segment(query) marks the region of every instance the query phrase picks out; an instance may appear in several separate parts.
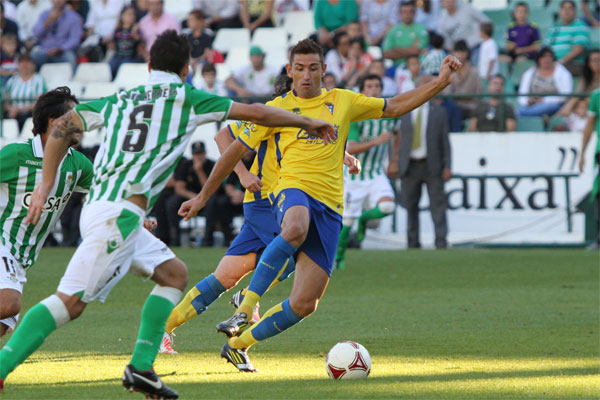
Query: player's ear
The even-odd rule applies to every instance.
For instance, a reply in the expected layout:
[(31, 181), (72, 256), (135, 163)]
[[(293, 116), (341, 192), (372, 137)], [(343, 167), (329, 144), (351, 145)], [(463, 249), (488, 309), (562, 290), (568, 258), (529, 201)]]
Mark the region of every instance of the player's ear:
[(291, 66), (288, 62), (285, 67), (287, 74), (288, 77), (292, 78), (291, 71)]
[(322, 74), (321, 72), (322, 78), (325, 76), (326, 72), (327, 64), (324, 64), (323, 62), (322, 67)]
[(185, 82), (187, 78), (188, 77), (190, 64), (188, 63), (187, 62), (181, 72), (180, 76), (183, 82)]

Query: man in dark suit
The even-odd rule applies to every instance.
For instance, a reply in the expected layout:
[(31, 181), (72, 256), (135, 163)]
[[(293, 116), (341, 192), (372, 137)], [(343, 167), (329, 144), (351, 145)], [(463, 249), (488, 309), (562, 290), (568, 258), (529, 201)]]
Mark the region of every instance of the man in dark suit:
[[(435, 229), (435, 248), (447, 248), (447, 224), (446, 220), (447, 198), (444, 188), (444, 184), (451, 176), (451, 157), (448, 133), (448, 121), (445, 109), (433, 100), (401, 117), (401, 133), (399, 142), (396, 149), (398, 156), (398, 174), (401, 178), (402, 194), (408, 214), (407, 232), (408, 248), (420, 248), (419, 231), (419, 204), (421, 196), (422, 185), (426, 184), (430, 202), (430, 209)], [(433, 77), (423, 76), (416, 86), (423, 85)]]

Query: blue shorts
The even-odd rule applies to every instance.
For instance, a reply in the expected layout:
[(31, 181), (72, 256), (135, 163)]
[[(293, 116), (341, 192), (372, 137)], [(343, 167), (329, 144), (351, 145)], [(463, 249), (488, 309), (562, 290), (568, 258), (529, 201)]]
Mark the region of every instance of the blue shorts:
[(242, 204), (245, 220), (240, 232), (231, 243), (225, 255), (243, 255), (251, 253), (258, 253), (268, 245), (280, 232), (280, 226), (274, 216), (269, 199), (262, 199)]
[(298, 250), (305, 253), (331, 277), (336, 250), (340, 233), (342, 226), (342, 216), (324, 204), (299, 189), (290, 188), (282, 190), (275, 199), (272, 196), (273, 204), (273, 211), (277, 217), (277, 221), (280, 225), (285, 213), (291, 206), (301, 205), (307, 207), (309, 211), (310, 224), (306, 239)]

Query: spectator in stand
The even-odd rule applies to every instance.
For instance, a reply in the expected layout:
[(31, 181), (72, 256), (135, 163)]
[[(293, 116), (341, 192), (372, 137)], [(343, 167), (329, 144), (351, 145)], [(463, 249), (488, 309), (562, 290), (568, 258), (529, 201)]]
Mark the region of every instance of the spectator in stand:
[(239, 4), (238, 0), (221, 0), (217, 1), (213, 0), (196, 0), (194, 4), (194, 8), (202, 10), (207, 18), (206, 24), (214, 31), (223, 28), (234, 28), (243, 27), (239, 16)]
[(1, 44), (0, 47), (0, 76), (2, 76), (2, 84), (5, 84), (9, 78), (17, 73), (18, 66), (17, 65), (17, 59), (18, 39), (16, 35), (12, 33), (8, 34), (0, 35)]
[[(600, 28), (600, 1), (596, 0), (582, 0), (581, 5), (582, 11), (585, 17), (584, 21), (589, 25), (596, 28)], [(591, 7), (588, 3), (592, 3)], [(595, 10), (594, 7), (594, 2), (595, 4)]]
[(224, 84), (216, 79), (216, 69), (214, 64), (209, 63), (205, 63), (202, 67), (201, 74), (201, 78), (193, 81), (194, 86), (198, 89), (203, 90), (209, 93), (220, 96), (227, 96), (227, 90)]
[(108, 43), (112, 40), (116, 27), (119, 22), (121, 12), (125, 4), (125, 0), (93, 0), (86, 20), (85, 27), (86, 31), (85, 34), (87, 38), (97, 36), (99, 40), (99, 43), (105, 52)]
[(573, 109), (566, 119), (568, 130), (571, 132), (583, 132), (587, 123), (588, 115), (588, 102), (584, 99), (577, 100)]
[(328, 51), (323, 62), (327, 65), (327, 71), (331, 73), (336, 77), (336, 81), (341, 84), (344, 79), (344, 74), (343, 72), (344, 66), (349, 60), (350, 39), (348, 35), (345, 31), (337, 31), (332, 40), (334, 47)]
[(323, 78), (323, 87), (328, 90), (331, 90), (337, 87), (337, 83), (336, 79), (334, 75), (330, 73), (326, 73)]
[(429, 32), (429, 41), (431, 48), (426, 54), (421, 64), (424, 75), (434, 75), (438, 73), (440, 69), (443, 60), (446, 56), (446, 52), (444, 50), (444, 38), (434, 32)]
[(27, 50), (30, 51), (35, 44), (35, 39), (33, 29), (42, 12), (50, 8), (51, 6), (50, 0), (23, 0), (17, 7), (17, 23), (19, 31), (19, 38)]
[(10, 78), (8, 80), (4, 89), (4, 93), (7, 98), (4, 104), (5, 117), (17, 119), (19, 126), (20, 131), (28, 117), (32, 117), (32, 112), (35, 101), (38, 97), (46, 91), (46, 86), (43, 78), (40, 74), (36, 73), (35, 64), (29, 55), (20, 55), (18, 59), (18, 73)]
[(366, 51), (365, 45), (366, 41), (362, 36), (351, 40), (348, 55), (348, 61), (344, 64), (342, 74), (343, 72), (343, 79), (342, 81), (346, 87), (351, 88), (357, 86), (360, 79), (368, 73), (368, 68), (373, 60), (372, 56)]
[(316, 0), (314, 6), (314, 23), (318, 33), (318, 40), (319, 44), (324, 45), (331, 46), (334, 32), (353, 21), (358, 21), (358, 3), (354, 0)]
[(13, 21), (17, 21), (17, 8), (14, 3), (8, 0), (0, 0), (0, 5), (2, 5), (4, 10), (4, 13), (5, 17)]
[(236, 95), (241, 97), (262, 96), (267, 96), (273, 91), (274, 83), (279, 73), (274, 69), (264, 64), (265, 52), (258, 46), (252, 46), (250, 49), (250, 58), (251, 64), (240, 68), (230, 77), (225, 82), (227, 88), (235, 92)]
[(139, 27), (135, 19), (135, 9), (131, 6), (127, 6), (122, 9), (119, 17), (119, 21), (117, 25), (111, 42), (109, 45), (115, 52), (109, 62), (114, 79), (121, 64), (126, 63), (144, 62), (144, 58), (138, 54), (139, 47), (141, 43), (141, 38), (139, 32)]
[[(438, 24), (437, 31), (444, 36), (445, 45), (448, 50), (452, 50), (457, 42), (461, 40), (465, 41), (470, 51), (476, 53), (481, 42), (481, 38), (479, 34), (480, 24), (486, 22), (490, 22), (488, 18), (481, 12), (469, 4), (464, 3), (460, 0), (442, 0), (442, 5), (444, 10)], [(474, 54), (473, 62), (476, 63), (477, 54)]]
[[(536, 62), (536, 65), (531, 67), (522, 75), (519, 87), (519, 95), (553, 93), (570, 94), (572, 91), (573, 81), (571, 73), (561, 64), (557, 62), (553, 51), (548, 47), (544, 47), (539, 51)], [(567, 98), (563, 96), (519, 96), (519, 102), (520, 106), (517, 111), (519, 116), (535, 116), (552, 115), (559, 110)]]
[(416, 2), (417, 9), (415, 18), (415, 22), (426, 26), (429, 31), (436, 31), (438, 28), (438, 24), (442, 13), (441, 0), (421, 0)]
[[(482, 84), (478, 74), (477, 69), (473, 66), (469, 60), (470, 52), (467, 44), (463, 39), (455, 43), (453, 54), (463, 65), (454, 78), (452, 83), (445, 90), (445, 94), (479, 94), (483, 92)], [(454, 100), (461, 109), (463, 119), (472, 118), (473, 112), (477, 106), (478, 102), (478, 98), (458, 98)]]
[[(168, 199), (174, 195), (174, 186), (175, 182), (173, 173), (170, 178), (162, 192), (161, 192), (152, 209), (152, 215), (156, 218), (157, 224), (155, 231), (155, 235), (170, 248), (172, 245), (170, 235), (171, 230), (170, 225), (173, 224), (179, 224), (179, 220), (171, 220), (168, 213), (167, 204)], [(183, 157), (180, 162), (185, 160)]]
[(251, 36), (257, 27), (273, 27), (272, 15), (273, 13), (274, 0), (240, 0), (240, 19), (242, 22), (243, 27), (249, 29)]
[(276, 0), (274, 8), (275, 8), (275, 14), (279, 22), (279, 25), (283, 25), (286, 17), (289, 12), (306, 11), (310, 9), (309, 0)]
[(13, 34), (18, 37), (19, 32), (17, 24), (14, 20), (10, 19), (5, 12), (5, 7), (4, 3), (0, 3), (0, 34), (4, 35), (9, 34)]
[[(600, 88), (600, 50), (594, 49), (589, 52), (584, 63), (583, 74), (582, 78), (578, 82), (574, 92), (577, 94), (585, 94), (589, 95), (594, 90)], [(562, 106), (558, 114), (566, 117), (571, 114), (576, 104), (581, 98), (579, 97), (573, 97)]]
[(192, 31), (187, 34), (190, 46), (191, 64), (195, 68), (200, 64), (209, 61), (211, 54), (211, 48), (214, 38), (213, 34), (210, 30), (205, 28), (205, 18), (204, 13), (200, 10), (192, 10), (188, 16), (187, 21), (188, 28)]
[(141, 35), (146, 47), (146, 51), (149, 53), (151, 47), (158, 35), (167, 30), (172, 29), (179, 33), (181, 30), (181, 26), (177, 18), (169, 14), (164, 11), (164, 4), (163, 0), (147, 0), (149, 12), (139, 21), (139, 28)]
[(86, 21), (90, 8), (88, 1), (89, 0), (68, 0), (67, 3), (70, 8), (74, 11), (79, 14), (82, 19), (82, 21)]
[(369, 74), (374, 74), (378, 76), (382, 79), (383, 84), (382, 97), (392, 97), (398, 95), (398, 89), (396, 84), (394, 80), (386, 75), (386, 71), (383, 60), (379, 59), (372, 62), (369, 69)]
[(560, 17), (561, 23), (551, 28), (544, 40), (545, 45), (550, 46), (559, 63), (565, 65), (571, 73), (577, 76), (581, 75), (586, 50), (589, 46), (590, 42), (589, 30), (586, 24), (576, 18), (576, 6), (573, 0), (563, 0), (560, 9)]
[(492, 37), (494, 28), (492, 23), (482, 23), (480, 29), (480, 35), (482, 39), (482, 42), (480, 46), (480, 54), (478, 68), (480, 79), (489, 80), (494, 75), (498, 73), (498, 61), (499, 51), (496, 43)]
[(31, 55), (38, 69), (43, 63), (69, 62), (74, 70), (75, 69), (77, 61), (75, 52), (79, 45), (83, 32), (83, 25), (81, 17), (74, 11), (66, 6), (66, 0), (52, 0), (53, 6), (50, 10), (43, 11), (35, 26), (33, 31), (40, 47), (33, 51)]
[(131, 6), (135, 7), (136, 22), (139, 22), (148, 12), (148, 1), (146, 0), (134, 0), (131, 2)]
[(400, 4), (400, 18), (401, 22), (389, 30), (385, 37), (382, 48), (384, 58), (388, 58), (394, 60), (394, 66), (404, 65), (407, 57), (415, 55), (419, 56), (427, 48), (429, 39), (427, 29), (422, 25), (414, 22), (416, 11), (416, 7), (414, 1), (407, 1)]
[[(414, 55), (408, 57), (406, 61), (405, 67), (401, 68), (397, 68), (395, 74), (395, 79), (398, 90), (398, 94), (407, 92), (415, 88), (415, 83), (418, 79), (421, 74), (421, 67), (418, 55)], [(435, 72), (439, 72), (439, 69)]]
[(503, 75), (497, 74), (490, 79), (488, 85), (488, 90), (490, 97), (488, 101), (481, 101), (477, 106), (471, 119), (469, 127), (469, 132), (511, 132), (516, 130), (516, 121), (514, 108), (500, 97), (494, 95), (503, 94), (505, 82)]
[(362, 30), (362, 34), (366, 39), (369, 45), (376, 46), (380, 46), (387, 32), (397, 23), (398, 7), (398, 2), (395, 0), (362, 0), (360, 4), (360, 21)]
[(513, 12), (513, 16), (514, 22), (511, 23), (507, 32), (506, 45), (506, 49), (513, 60), (526, 58), (535, 59), (541, 43), (540, 34), (536, 24), (528, 21), (529, 13), (529, 7), (527, 3), (523, 2), (518, 2)]

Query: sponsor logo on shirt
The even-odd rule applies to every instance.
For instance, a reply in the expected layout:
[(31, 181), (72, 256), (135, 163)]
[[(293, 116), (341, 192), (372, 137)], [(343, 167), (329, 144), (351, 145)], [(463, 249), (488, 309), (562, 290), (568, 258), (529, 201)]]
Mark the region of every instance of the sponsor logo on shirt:
[[(71, 192), (67, 192), (63, 197), (51, 196), (47, 197), (46, 203), (42, 211), (52, 211), (52, 212), (56, 211), (63, 205), (67, 203), (71, 195)], [(26, 192), (22, 199), (22, 205), (28, 210), (31, 200), (32, 192)]]
[[(297, 140), (303, 141), (307, 144), (323, 144), (323, 139), (319, 137), (310, 135), (304, 130), (302, 129), (298, 132), (297, 136)], [(336, 144), (337, 142), (338, 134), (340, 126), (338, 124), (334, 124), (333, 126), (335, 133), (335, 135), (334, 140), (330, 141), (330, 144)]]

